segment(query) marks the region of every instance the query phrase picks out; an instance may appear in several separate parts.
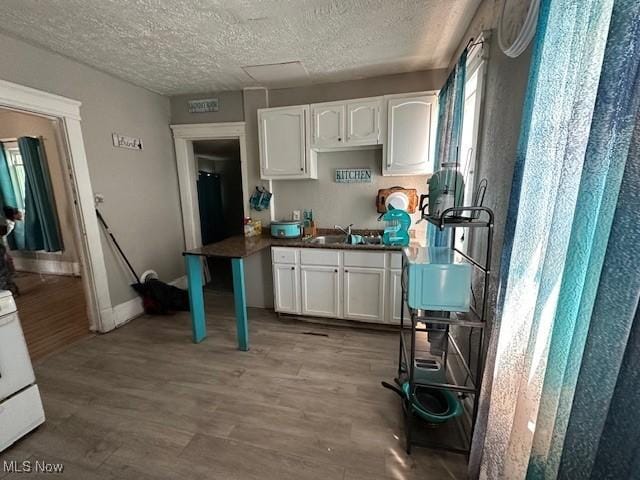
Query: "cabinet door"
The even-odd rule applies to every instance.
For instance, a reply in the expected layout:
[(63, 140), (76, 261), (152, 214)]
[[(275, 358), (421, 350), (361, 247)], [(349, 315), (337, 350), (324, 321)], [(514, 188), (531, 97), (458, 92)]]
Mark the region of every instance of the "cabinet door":
[[(400, 304), (402, 293), (401, 279), (402, 275), (402, 270), (391, 270), (389, 278), (389, 303), (390, 301), (389, 310), (390, 313), (389, 318), (389, 322), (395, 324), (400, 324)], [(403, 302), (404, 314), (405, 323), (410, 320), (409, 313), (406, 303)]]
[(302, 266), (301, 270), (302, 314), (307, 315), (338, 318), (340, 313), (339, 308), (339, 293), (340, 289), (339, 280), (339, 269), (336, 267), (320, 266)]
[(387, 105), (387, 118), (388, 128), (383, 169), (383, 175), (402, 175), (427, 174), (433, 172), (433, 157), (432, 153), (435, 134), (436, 108), (437, 99), (435, 95), (424, 95), (415, 97), (397, 98), (389, 98)]
[(307, 166), (307, 140), (308, 118), (308, 106), (290, 107), (258, 110), (261, 178), (268, 179), (304, 178), (308, 177)]
[(284, 264), (273, 264), (274, 290), (274, 308), (277, 312), (300, 314), (300, 308), (299, 299), (300, 297), (300, 288), (299, 271), (297, 266)]
[(382, 268), (366, 268), (350, 267), (344, 269), (344, 294), (343, 305), (345, 318), (370, 322), (375, 322), (379, 323), (384, 322), (385, 316), (385, 270)]
[(347, 127), (346, 144), (351, 146), (362, 145), (374, 145), (379, 144), (381, 98), (362, 101), (356, 101), (347, 103)]
[(312, 125), (312, 147), (338, 147), (343, 146), (344, 142), (345, 122), (345, 103), (338, 104), (319, 104), (311, 105)]

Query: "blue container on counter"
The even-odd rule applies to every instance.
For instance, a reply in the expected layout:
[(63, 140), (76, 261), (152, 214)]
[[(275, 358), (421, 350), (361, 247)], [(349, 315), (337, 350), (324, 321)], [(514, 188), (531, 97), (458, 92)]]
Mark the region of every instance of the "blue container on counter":
[(407, 303), (412, 309), (435, 310), (465, 312), (469, 311), (471, 295), (471, 265), (458, 253), (448, 247), (416, 247), (412, 246), (403, 249), (407, 278)]

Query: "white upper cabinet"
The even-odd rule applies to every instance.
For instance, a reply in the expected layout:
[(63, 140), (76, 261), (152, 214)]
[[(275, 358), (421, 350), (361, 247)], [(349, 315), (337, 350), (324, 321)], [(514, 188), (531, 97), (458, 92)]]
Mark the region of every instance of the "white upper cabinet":
[(311, 147), (315, 149), (343, 149), (349, 147), (376, 145), (380, 143), (380, 120), (382, 101), (381, 97), (317, 104), (311, 104), (312, 128), (312, 134)]
[(328, 104), (319, 104), (311, 105), (312, 127), (312, 147), (325, 147), (327, 148), (343, 146), (345, 138), (345, 121), (346, 107), (344, 103), (332, 103)]
[(377, 98), (349, 101), (346, 106), (347, 124), (346, 139), (346, 143), (351, 146), (362, 145), (375, 145), (381, 143), (380, 134), (380, 116), (382, 104), (382, 98)]
[(387, 131), (383, 156), (383, 175), (422, 175), (432, 173), (435, 145), (435, 128), (437, 120), (437, 95), (429, 93), (417, 95), (413, 94), (386, 97)]
[(262, 179), (286, 179), (317, 178), (317, 170), (313, 164), (315, 160), (310, 153), (308, 148), (309, 128), (309, 109), (307, 105), (299, 106), (265, 109), (258, 109), (260, 162)]

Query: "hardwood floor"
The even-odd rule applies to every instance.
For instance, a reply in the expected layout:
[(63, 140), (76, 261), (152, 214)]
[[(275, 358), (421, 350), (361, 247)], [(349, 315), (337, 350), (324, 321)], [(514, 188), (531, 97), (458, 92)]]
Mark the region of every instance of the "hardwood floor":
[[(64, 478), (93, 479), (129, 479), (316, 480), (449, 479), (465, 477), (465, 457), (416, 447), (411, 457), (404, 453), (402, 417), (398, 396), (380, 386), (380, 380), (394, 377), (397, 342), (395, 334), (283, 321), (267, 310), (250, 309), (251, 352), (241, 352), (236, 349), (232, 296), (206, 294), (209, 336), (202, 344), (191, 344), (188, 314), (163, 317), (144, 316), (111, 333), (82, 340), (35, 366), (48, 420), (44, 425), (0, 456), (0, 469), (3, 460), (43, 460), (65, 464)], [(1, 479), (29, 478), (23, 474), (0, 474)]]
[(90, 335), (85, 298), (81, 279), (77, 277), (46, 275), (18, 272), (14, 279), (20, 290), (20, 295), (15, 299), (24, 333), (32, 360), (37, 361), (46, 356), (63, 348), (80, 339)]

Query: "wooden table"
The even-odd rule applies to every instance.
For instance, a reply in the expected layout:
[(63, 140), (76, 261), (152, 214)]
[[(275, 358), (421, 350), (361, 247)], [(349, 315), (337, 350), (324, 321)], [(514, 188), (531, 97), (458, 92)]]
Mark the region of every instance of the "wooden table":
[(190, 305), (193, 337), (193, 343), (200, 343), (206, 338), (207, 334), (203, 289), (201, 257), (215, 257), (230, 258), (232, 265), (233, 287), (238, 348), (242, 351), (249, 351), (249, 336), (244, 273), (244, 258), (252, 255), (270, 247), (273, 243), (271, 238), (262, 236), (247, 238), (239, 234), (222, 241), (195, 249), (183, 252), (185, 257)]

